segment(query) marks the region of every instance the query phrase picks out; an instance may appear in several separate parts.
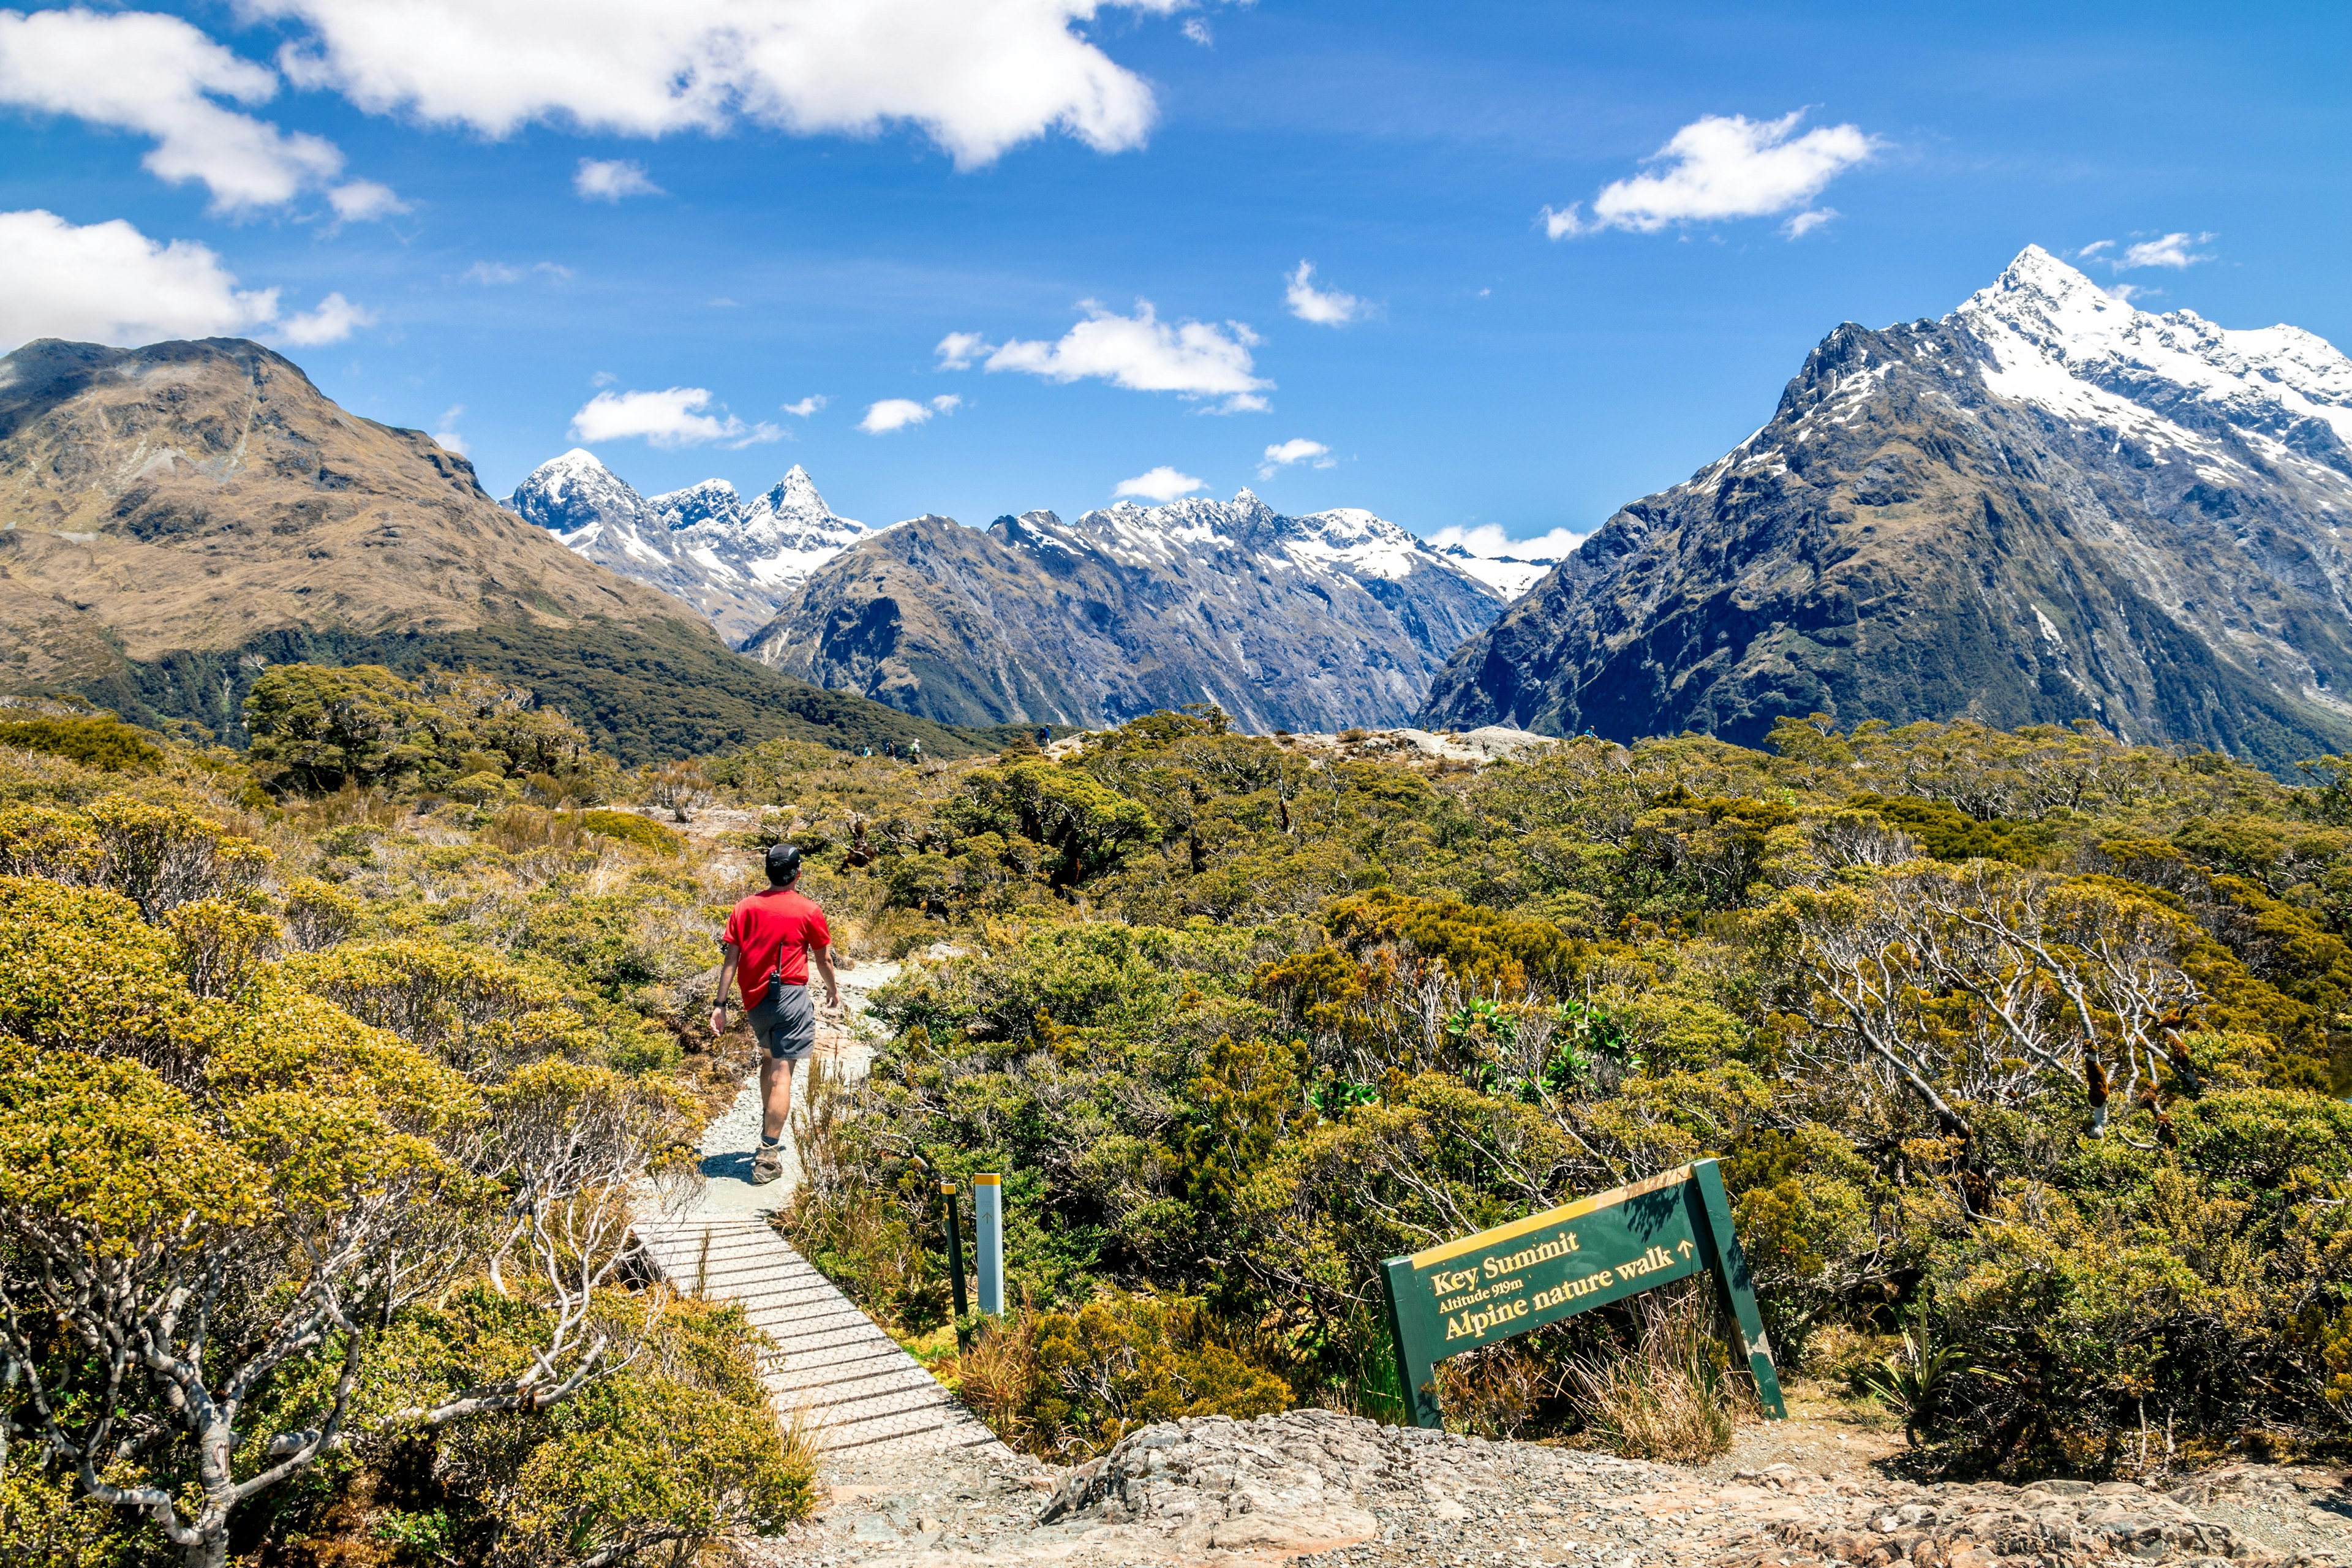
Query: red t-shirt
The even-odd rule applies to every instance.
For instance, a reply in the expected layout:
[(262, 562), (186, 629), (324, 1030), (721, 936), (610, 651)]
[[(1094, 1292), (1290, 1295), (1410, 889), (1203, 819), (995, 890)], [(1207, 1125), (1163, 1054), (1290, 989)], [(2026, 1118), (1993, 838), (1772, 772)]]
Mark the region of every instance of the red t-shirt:
[(771, 974), (780, 973), (785, 984), (805, 984), (808, 977), (807, 950), (830, 946), (830, 932), (820, 905), (793, 889), (769, 889), (745, 898), (733, 910), (720, 940), (737, 950), (739, 956), (738, 983), (746, 1008), (756, 1006), (764, 995)]

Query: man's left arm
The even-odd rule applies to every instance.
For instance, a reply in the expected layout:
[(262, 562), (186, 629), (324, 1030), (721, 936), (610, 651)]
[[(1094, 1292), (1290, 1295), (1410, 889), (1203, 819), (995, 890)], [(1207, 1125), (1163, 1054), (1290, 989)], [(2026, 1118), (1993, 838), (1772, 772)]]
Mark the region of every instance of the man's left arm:
[(824, 980), (826, 990), (825, 1006), (829, 1009), (837, 1011), (842, 1005), (836, 976), (829, 957), (829, 942), (812, 944), (809, 949), (809, 955)]

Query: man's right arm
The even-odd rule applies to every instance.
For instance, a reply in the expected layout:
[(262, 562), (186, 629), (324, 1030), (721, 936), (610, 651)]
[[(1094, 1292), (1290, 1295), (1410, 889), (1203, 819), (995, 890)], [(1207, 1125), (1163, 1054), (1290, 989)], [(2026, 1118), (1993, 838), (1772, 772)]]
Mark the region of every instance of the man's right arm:
[(712, 1000), (711, 1024), (714, 1037), (723, 1035), (727, 1026), (726, 1009), (729, 988), (736, 973), (740, 958), (739, 949), (732, 942), (722, 942), (722, 960)]

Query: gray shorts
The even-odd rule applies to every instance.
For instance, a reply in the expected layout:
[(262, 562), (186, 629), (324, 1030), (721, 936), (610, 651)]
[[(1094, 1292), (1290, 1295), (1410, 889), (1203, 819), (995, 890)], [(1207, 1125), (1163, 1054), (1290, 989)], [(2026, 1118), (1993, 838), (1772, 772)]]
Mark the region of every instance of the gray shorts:
[(816, 1037), (816, 1009), (806, 984), (776, 984), (772, 980), (759, 1004), (746, 1015), (756, 1042), (775, 1060), (795, 1062), (804, 1060), (814, 1049)]

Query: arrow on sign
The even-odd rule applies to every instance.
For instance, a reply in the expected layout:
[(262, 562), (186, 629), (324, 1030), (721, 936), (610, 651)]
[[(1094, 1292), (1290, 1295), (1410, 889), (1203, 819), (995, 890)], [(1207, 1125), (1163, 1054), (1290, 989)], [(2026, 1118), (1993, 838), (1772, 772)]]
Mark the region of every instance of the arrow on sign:
[(1677, 1248), (1685, 1259), (1692, 1256), (1694, 1249), (1693, 1243), (1686, 1237), (1679, 1243)]

